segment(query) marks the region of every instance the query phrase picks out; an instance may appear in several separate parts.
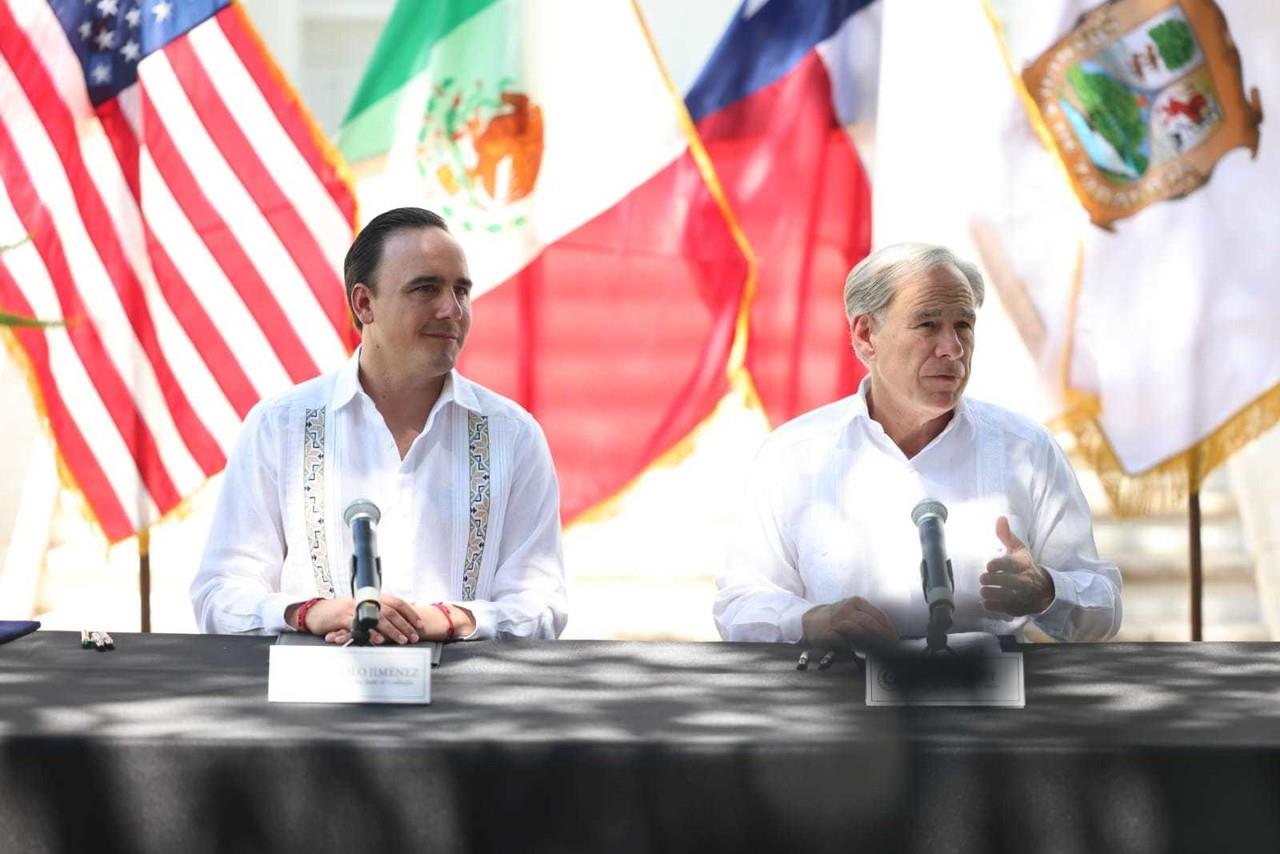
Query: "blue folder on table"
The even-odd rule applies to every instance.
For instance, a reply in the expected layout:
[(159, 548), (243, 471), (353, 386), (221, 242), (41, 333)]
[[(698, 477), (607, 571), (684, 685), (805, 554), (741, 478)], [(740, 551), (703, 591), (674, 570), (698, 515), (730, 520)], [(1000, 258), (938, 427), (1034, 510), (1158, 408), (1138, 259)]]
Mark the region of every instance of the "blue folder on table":
[(34, 631), (40, 627), (39, 621), (6, 621), (0, 620), (0, 644), (16, 639)]

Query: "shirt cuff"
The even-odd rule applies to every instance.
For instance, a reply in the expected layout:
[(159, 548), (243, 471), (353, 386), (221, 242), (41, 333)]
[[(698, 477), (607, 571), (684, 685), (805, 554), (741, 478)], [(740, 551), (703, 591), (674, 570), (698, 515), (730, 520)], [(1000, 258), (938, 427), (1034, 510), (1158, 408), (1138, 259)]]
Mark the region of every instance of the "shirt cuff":
[(300, 599), (294, 594), (275, 593), (266, 595), (260, 602), (257, 611), (258, 616), (265, 633), (279, 634), (295, 630), (285, 622), (285, 611), (291, 605), (306, 601), (308, 597)]
[(1070, 619), (1079, 604), (1075, 587), (1064, 573), (1042, 566), (1049, 575), (1054, 584), (1055, 592), (1054, 599), (1045, 610), (1033, 616), (1033, 621), (1043, 630), (1051, 636), (1060, 640), (1066, 640)]
[(458, 640), (486, 640), (494, 638), (496, 634), (496, 607), (493, 602), (476, 600), (472, 600), (462, 603), (452, 602), (448, 603), (458, 608), (464, 608), (471, 613), (475, 621), (475, 630), (468, 636), (454, 638)]
[(803, 622), (803, 615), (816, 606), (805, 600), (800, 600), (785, 609), (780, 616), (779, 623), (780, 641), (788, 643), (798, 643), (803, 640), (804, 633)]

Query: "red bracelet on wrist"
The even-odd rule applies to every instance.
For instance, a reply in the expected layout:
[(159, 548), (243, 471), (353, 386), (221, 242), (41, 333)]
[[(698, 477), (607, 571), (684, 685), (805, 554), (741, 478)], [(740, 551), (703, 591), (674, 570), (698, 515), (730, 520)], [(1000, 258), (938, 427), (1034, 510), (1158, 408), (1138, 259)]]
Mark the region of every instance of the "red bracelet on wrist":
[(323, 599), (321, 597), (314, 597), (301, 604), (296, 613), (299, 632), (305, 634), (311, 633), (307, 627), (305, 622), (307, 614), (312, 607)]
[(448, 632), (445, 640), (448, 641), (454, 640), (456, 636), (456, 632), (455, 625), (449, 607), (445, 604), (441, 602), (437, 602), (432, 605), (439, 610), (444, 615), (448, 625)]

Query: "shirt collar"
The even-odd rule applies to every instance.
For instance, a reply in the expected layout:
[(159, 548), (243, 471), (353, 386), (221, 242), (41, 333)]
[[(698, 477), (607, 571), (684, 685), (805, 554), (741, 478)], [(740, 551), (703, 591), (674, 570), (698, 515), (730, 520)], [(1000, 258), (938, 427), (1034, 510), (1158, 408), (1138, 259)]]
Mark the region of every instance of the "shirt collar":
[(449, 395), (449, 399), (466, 409), (479, 415), (483, 414), (479, 401), (474, 389), (474, 384), (458, 373), (456, 369), (450, 372), (441, 395), (441, 400), (445, 399), (445, 394)]
[(335, 412), (343, 407), (363, 391), (358, 381), (358, 367), (360, 354), (362, 349), (362, 345), (357, 347), (350, 357), (338, 370), (330, 400), (330, 409)]
[[(849, 406), (845, 418), (841, 423), (842, 430), (858, 425), (865, 429), (873, 427), (883, 433), (883, 428), (870, 416), (866, 398), (870, 388), (870, 377), (868, 373), (862, 380), (856, 393), (849, 398)], [(954, 415), (943, 430), (929, 445), (934, 444), (958, 429), (960, 425), (971, 426), (974, 422), (974, 416), (966, 398), (962, 395), (954, 410)]]
[[(338, 371), (330, 400), (330, 407), (335, 412), (344, 407), (359, 396), (368, 397), (360, 384), (358, 374), (359, 357), (362, 349), (361, 344)], [(432, 409), (433, 413), (451, 401), (478, 414), (483, 414), (472, 383), (463, 377), (454, 369), (446, 377), (440, 395)]]

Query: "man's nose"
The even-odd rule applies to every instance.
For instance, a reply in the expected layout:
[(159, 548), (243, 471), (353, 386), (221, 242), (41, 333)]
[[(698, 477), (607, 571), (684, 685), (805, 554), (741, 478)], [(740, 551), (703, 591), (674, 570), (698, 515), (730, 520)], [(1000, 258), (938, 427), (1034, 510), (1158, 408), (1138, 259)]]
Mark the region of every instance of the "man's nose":
[(441, 296), (437, 303), (437, 317), (444, 319), (450, 319), (459, 320), (463, 317), (464, 310), (461, 299), (455, 292), (449, 291)]
[(939, 334), (937, 345), (937, 355), (944, 358), (959, 359), (964, 355), (964, 343), (960, 336), (959, 331), (953, 327), (944, 328)]

